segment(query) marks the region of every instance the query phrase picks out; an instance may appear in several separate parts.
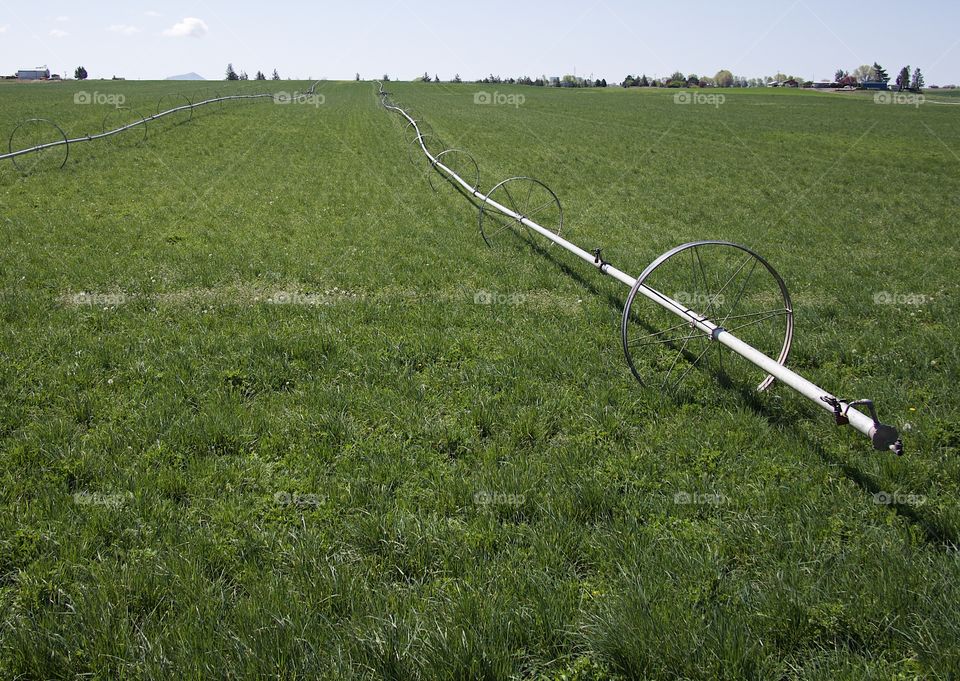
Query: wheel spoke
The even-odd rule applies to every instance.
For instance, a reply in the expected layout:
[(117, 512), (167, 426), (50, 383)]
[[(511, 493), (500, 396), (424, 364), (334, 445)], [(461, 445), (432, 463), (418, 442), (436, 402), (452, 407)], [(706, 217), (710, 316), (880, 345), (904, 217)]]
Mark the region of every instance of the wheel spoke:
[(756, 262), (752, 257), (748, 256), (744, 261), (719, 289), (716, 293), (709, 296), (707, 310), (709, 311), (718, 300), (727, 287), (747, 264), (752, 260)]
[(674, 344), (678, 342), (688, 340), (702, 334), (694, 333), (689, 335), (648, 341), (641, 343), (637, 341), (630, 341), (630, 347), (643, 347), (653, 345), (665, 345)]
[(555, 203), (552, 198), (545, 202), (529, 213), (524, 215), (524, 217), (530, 218), (538, 213), (545, 208)]
[(769, 310), (732, 316), (725, 318), (725, 322), (728, 319), (741, 319), (750, 317), (754, 317), (762, 315), (769, 315), (773, 316), (785, 314), (789, 312), (788, 308), (783, 308), (778, 310)]
[(669, 389), (673, 389), (677, 387), (691, 370), (696, 366), (699, 361), (710, 349), (710, 344), (708, 344), (704, 350), (693, 360), (687, 368), (673, 384), (669, 386)]
[(680, 358), (683, 354), (686, 347), (690, 340), (697, 334), (693, 333), (686, 337), (685, 338), (679, 350), (673, 360), (669, 368), (667, 369), (664, 381), (665, 385), (674, 367)]
[(738, 292), (733, 304), (724, 318), (720, 323), (721, 326), (727, 321), (736, 309), (743, 294), (754, 272), (759, 261), (754, 259), (754, 261), (750, 271), (748, 274), (746, 279)]
[(516, 203), (513, 196), (506, 185), (503, 185), (503, 190), (507, 195), (509, 199), (514, 212), (522, 215), (522, 214)]
[(746, 328), (757, 324), (767, 320), (768, 319), (772, 319), (783, 315), (783, 312), (778, 312), (769, 315), (760, 319), (754, 320), (749, 322), (732, 328), (727, 330), (727, 331), (731, 333), (736, 330)]
[(646, 338), (652, 337), (665, 334), (675, 330), (689, 326), (689, 323), (685, 322), (675, 326), (643, 336), (636, 340), (642, 340)]
[(494, 232), (488, 235), (488, 238), (492, 238), (503, 231), (511, 229), (514, 225), (514, 221), (510, 220), (510, 221), (497, 218), (498, 217), (493, 217), (492, 219), (494, 223), (500, 227)]

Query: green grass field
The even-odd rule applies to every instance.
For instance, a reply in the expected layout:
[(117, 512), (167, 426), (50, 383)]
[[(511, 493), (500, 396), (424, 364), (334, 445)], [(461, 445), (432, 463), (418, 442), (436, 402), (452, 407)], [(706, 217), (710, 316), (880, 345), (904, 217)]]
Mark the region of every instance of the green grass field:
[[(566, 236), (634, 275), (667, 248), (695, 239), (727, 239), (753, 247), (781, 271), (795, 300), (797, 333), (790, 366), (840, 397), (876, 399), (881, 417), (903, 429), (906, 456), (873, 452), (869, 443), (781, 385), (761, 396), (698, 373), (694, 390), (678, 396), (637, 385), (623, 360), (618, 330), (626, 289), (556, 248), (540, 249), (515, 238), (489, 250), (478, 234), (476, 209), (446, 184), (432, 191), (397, 117), (380, 107), (374, 83), (319, 83), (322, 106), (260, 102), (197, 110), (191, 121), (157, 121), (147, 134), (72, 146), (66, 168), (20, 173), (6, 160), (0, 169), (0, 678), (419, 678), (950, 679), (960, 675), (960, 408), (957, 401), (960, 112), (950, 105), (877, 105), (869, 96), (779, 91), (726, 91), (723, 105), (674, 104), (674, 92), (389, 84), (397, 100), (420, 111), (445, 143), (475, 154), (484, 190), (514, 174), (545, 181), (563, 201)], [(310, 83), (118, 83), (0, 84), (0, 134), (35, 116), (54, 119), (70, 136), (99, 132), (110, 106), (74, 104), (76, 91), (124, 96), (126, 105), (149, 115), (163, 94), (307, 89)], [(520, 106), (474, 104), (479, 90), (525, 96)], [(501, 304), (474, 303), (485, 292)]]

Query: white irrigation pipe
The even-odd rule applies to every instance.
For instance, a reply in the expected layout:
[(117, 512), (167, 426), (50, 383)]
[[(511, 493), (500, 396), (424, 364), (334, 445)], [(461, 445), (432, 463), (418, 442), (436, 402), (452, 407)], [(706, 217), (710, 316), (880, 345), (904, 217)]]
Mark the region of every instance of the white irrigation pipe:
[[(842, 400), (774, 360), (721, 327), (714, 324), (707, 317), (692, 310), (666, 295), (643, 284), (637, 290), (644, 296), (694, 326), (713, 340), (720, 343), (782, 382), (836, 417), (838, 412), (844, 416), (852, 427), (870, 439), (874, 447), (879, 450), (891, 449), (899, 454), (903, 449), (896, 429), (879, 422), (874, 414), (869, 416), (856, 409), (855, 405), (865, 402), (872, 412), (872, 403), (864, 401), (848, 402)], [(601, 272), (619, 281), (632, 289), (638, 280), (540, 225), (492, 199), (471, 185), (431, 153), (424, 143), (417, 121), (400, 108), (383, 102), (385, 107), (402, 115), (416, 130), (418, 143), (431, 164), (457, 183), (474, 198), (540, 234), (595, 267)], [(654, 261), (648, 271), (657, 265), (659, 261)], [(668, 251), (660, 260), (670, 256)], [(383, 94), (382, 83), (379, 91)]]

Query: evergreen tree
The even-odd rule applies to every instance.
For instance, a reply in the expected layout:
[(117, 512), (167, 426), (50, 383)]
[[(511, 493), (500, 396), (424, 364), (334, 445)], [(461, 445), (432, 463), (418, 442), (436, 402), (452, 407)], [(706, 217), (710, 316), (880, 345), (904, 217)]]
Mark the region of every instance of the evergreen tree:
[(873, 78), (875, 81), (887, 83), (890, 79), (887, 73), (878, 63), (874, 62), (872, 69), (873, 69)]
[(271, 79), (275, 81), (281, 80), (280, 76), (277, 70), (278, 69), (274, 69), (272, 74)]
[(264, 72), (258, 70), (255, 76), (255, 80), (262, 81), (266, 81), (266, 76), (262, 73)]
[(85, 80), (89, 77), (87, 71), (84, 66), (79, 66), (75, 71), (75, 78), (78, 80)]
[(911, 82), (910, 90), (917, 92), (921, 92), (924, 85), (924, 80), (923, 76), (919, 67), (914, 70)]
[(896, 79), (896, 83), (897, 91), (900, 92), (909, 88), (910, 84), (910, 67), (907, 65), (901, 69)]

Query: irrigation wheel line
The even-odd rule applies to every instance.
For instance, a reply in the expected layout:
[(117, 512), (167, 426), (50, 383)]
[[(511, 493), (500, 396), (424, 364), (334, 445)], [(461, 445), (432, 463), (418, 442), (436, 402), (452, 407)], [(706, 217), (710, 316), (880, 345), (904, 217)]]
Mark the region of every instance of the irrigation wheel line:
[[(414, 139), (434, 170), (445, 175), (468, 195), (480, 203), (481, 215), (497, 213), (517, 230), (524, 228), (542, 236), (626, 286), (630, 289), (622, 318), (621, 338), (628, 364), (634, 376), (643, 382), (643, 377), (637, 369), (637, 349), (643, 345), (631, 342), (631, 326), (634, 322), (635, 306), (641, 296), (665, 311), (672, 322), (671, 326), (657, 330), (653, 335), (670, 335), (669, 342), (654, 343), (661, 348), (669, 344), (681, 346), (672, 363), (679, 362), (690, 341), (728, 349), (767, 374), (757, 388), (764, 391), (777, 379), (832, 415), (837, 425), (849, 425), (869, 439), (876, 450), (903, 454), (903, 446), (896, 428), (880, 422), (872, 400), (847, 400), (839, 398), (786, 367), (793, 336), (793, 309), (784, 281), (768, 262), (745, 246), (723, 241), (698, 241), (680, 245), (656, 258), (637, 279), (604, 261), (600, 248), (590, 253), (559, 235), (559, 226), (550, 229), (492, 197), (493, 190), (486, 195), (441, 161), (442, 152), (435, 156), (424, 142), (417, 121), (391, 99), (380, 83), (379, 88), (381, 104), (388, 110), (403, 116), (418, 133)], [(710, 300), (693, 300), (689, 306), (647, 283), (656, 272), (676, 263), (684, 254), (702, 257), (690, 267), (689, 279), (707, 290), (714, 290), (701, 254), (707, 250), (725, 255), (732, 253), (743, 260), (731, 277), (717, 279), (719, 288), (715, 295), (720, 295), (729, 289), (738, 304), (743, 297), (736, 288), (749, 284), (736, 280), (739, 272), (764, 270), (775, 284), (765, 288), (779, 294), (783, 306), (739, 316), (730, 312), (724, 317), (697, 312), (693, 307), (699, 302), (704, 303), (704, 311), (709, 314), (714, 306)], [(751, 318), (765, 320), (774, 316), (786, 321), (775, 360), (732, 332), (750, 326)], [(538, 184), (556, 196), (546, 185), (532, 178), (523, 178)], [(516, 179), (512, 178), (496, 185), (495, 189)], [(869, 415), (856, 407), (867, 407)], [(723, 325), (732, 319), (730, 330)], [(512, 203), (502, 195), (503, 202)]]
[[(249, 95), (233, 95), (209, 99), (194, 103), (190, 103), (159, 112), (147, 117), (142, 117), (128, 124), (96, 134), (70, 139), (56, 123), (47, 119), (36, 118), (23, 121), (14, 128), (8, 139), (8, 153), (0, 155), (0, 161), (10, 159), (18, 169), (23, 170), (17, 159), (28, 154), (44, 154), (48, 150), (61, 146), (65, 147), (65, 153), (60, 169), (66, 164), (70, 144), (90, 142), (111, 137), (142, 125), (146, 127), (147, 123), (188, 110), (191, 119), (195, 108), (229, 101), (252, 100), (266, 98), (273, 99), (274, 94), (251, 94)], [(44, 143), (38, 143), (26, 148), (14, 150), (14, 140), (17, 132), (25, 126), (35, 122), (47, 124), (59, 132), (59, 139)]]

